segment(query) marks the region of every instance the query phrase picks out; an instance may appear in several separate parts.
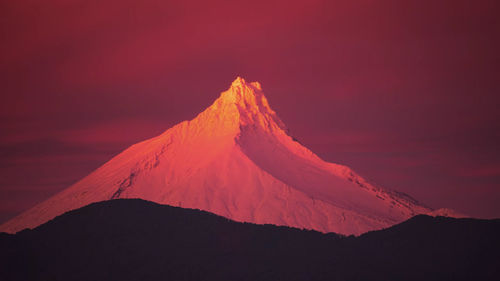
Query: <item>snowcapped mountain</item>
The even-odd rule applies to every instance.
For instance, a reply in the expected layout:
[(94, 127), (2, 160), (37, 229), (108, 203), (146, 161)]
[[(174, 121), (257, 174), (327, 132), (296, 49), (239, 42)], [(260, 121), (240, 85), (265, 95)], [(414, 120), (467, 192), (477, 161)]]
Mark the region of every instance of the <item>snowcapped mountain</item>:
[(270, 107), (258, 81), (250, 83), (238, 77), (213, 104), (191, 121), (181, 122), (157, 137), (133, 145), (75, 184), (2, 225), (0, 231), (16, 232), (28, 227), (33, 228), (65, 212), (94, 202), (119, 198), (139, 198), (163, 204), (205, 210), (235, 220), (261, 224), (268, 223), (345, 234), (359, 234), (367, 231), (384, 228), (407, 219), (416, 214), (432, 212), (406, 195), (374, 186), (346, 166), (325, 162), (290, 136), (284, 124)]

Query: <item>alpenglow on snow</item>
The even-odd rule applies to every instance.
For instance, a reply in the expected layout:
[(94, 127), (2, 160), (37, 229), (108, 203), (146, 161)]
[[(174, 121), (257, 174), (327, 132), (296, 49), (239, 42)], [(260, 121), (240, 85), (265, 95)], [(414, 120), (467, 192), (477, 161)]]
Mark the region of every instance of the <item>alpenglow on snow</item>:
[(13, 232), (35, 227), (63, 213), (94, 202), (119, 198), (139, 198), (163, 204), (205, 210), (238, 221), (262, 224), (266, 223), (345, 234), (357, 234), (387, 227), (405, 220), (414, 215), (433, 211), (406, 195), (376, 187), (345, 166), (324, 161), (292, 138), (283, 123), (269, 105), (258, 82), (249, 83), (238, 77), (226, 91), (209, 107), (192, 120), (179, 123), (158, 136), (133, 145), (78, 182), (0, 226), (0, 231)]

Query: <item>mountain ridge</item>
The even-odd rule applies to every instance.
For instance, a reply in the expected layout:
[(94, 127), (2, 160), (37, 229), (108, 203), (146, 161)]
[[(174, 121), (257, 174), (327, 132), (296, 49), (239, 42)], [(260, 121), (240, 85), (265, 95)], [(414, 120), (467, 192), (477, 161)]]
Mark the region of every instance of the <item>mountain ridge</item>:
[(497, 280), (499, 272), (500, 220), (459, 219), (419, 215), (386, 229), (368, 232), (358, 237), (324, 233), (281, 226), (236, 222), (209, 212), (163, 205), (138, 199), (118, 199), (94, 203), (79, 209), (68, 212), (32, 230), (26, 230), (13, 235), (0, 232), (0, 280), (156, 280), (160, 279), (185, 280), (463, 280)]

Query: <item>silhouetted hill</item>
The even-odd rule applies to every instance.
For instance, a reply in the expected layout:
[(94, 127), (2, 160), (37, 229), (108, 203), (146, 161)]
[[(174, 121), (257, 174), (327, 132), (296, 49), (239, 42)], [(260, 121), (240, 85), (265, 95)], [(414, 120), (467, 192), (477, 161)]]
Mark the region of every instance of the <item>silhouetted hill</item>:
[(14, 235), (0, 234), (0, 280), (498, 280), (500, 273), (500, 220), (457, 219), (441, 217), (418, 216), (388, 229), (368, 233), (358, 237), (346, 237), (285, 227), (239, 223), (202, 211), (172, 207), (134, 199), (121, 199), (96, 203), (65, 214), (33, 230), (25, 230)]

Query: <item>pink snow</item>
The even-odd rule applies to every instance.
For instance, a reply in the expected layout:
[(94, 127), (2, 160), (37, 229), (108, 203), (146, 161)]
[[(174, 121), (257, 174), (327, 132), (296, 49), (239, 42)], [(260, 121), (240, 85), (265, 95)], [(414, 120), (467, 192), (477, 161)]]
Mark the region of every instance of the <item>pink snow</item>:
[(33, 228), (63, 213), (94, 202), (119, 198), (139, 198), (163, 204), (205, 210), (238, 221), (262, 224), (266, 223), (345, 234), (359, 234), (372, 230), (384, 228), (403, 221), (417, 214), (432, 212), (406, 195), (383, 189), (368, 182), (346, 166), (326, 162), (291, 137), (283, 123), (271, 108), (258, 82), (249, 83), (238, 77), (232, 84), (213, 104), (191, 121), (184, 121), (169, 129), (159, 136), (133, 145), (75, 184), (29, 210), (0, 226), (0, 231), (13, 233), (26, 228)]

